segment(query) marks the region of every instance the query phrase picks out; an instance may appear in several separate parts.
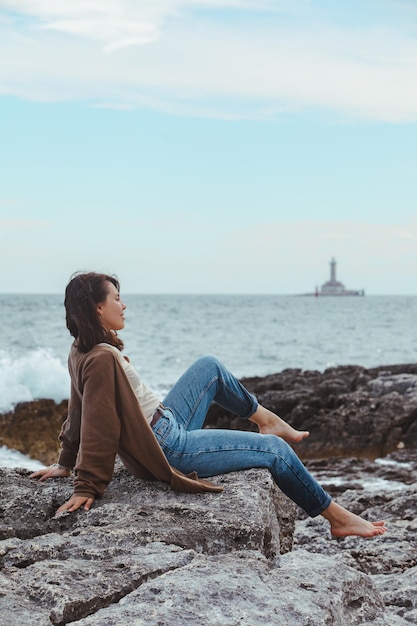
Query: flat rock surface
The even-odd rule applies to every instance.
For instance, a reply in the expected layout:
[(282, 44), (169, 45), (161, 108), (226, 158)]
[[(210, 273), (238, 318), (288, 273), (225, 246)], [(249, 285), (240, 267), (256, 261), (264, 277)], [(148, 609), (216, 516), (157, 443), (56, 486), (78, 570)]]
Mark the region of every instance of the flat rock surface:
[[(38, 482), (30, 479), (28, 471), (1, 469), (0, 560), (3, 592), (0, 596), (0, 624), (67, 624), (117, 602), (150, 579), (155, 579), (170, 570), (179, 570), (200, 555), (223, 555), (245, 550), (259, 552), (267, 561), (291, 549), (297, 508), (277, 489), (267, 471), (253, 470), (218, 477), (214, 480), (225, 487), (221, 494), (190, 494), (176, 493), (163, 484), (135, 479), (122, 469), (117, 469), (113, 479), (102, 499), (98, 500), (89, 512), (65, 513), (55, 517), (55, 510), (72, 492), (71, 478)], [(28, 617), (33, 603), (33, 621)], [(9, 614), (9, 606), (13, 606), (13, 615)]]
[(54, 517), (56, 508), (72, 495), (72, 482), (70, 478), (51, 480), (40, 483), (29, 478), (29, 471), (0, 469), (2, 503), (0, 510), (0, 539), (12, 538), (29, 539), (41, 535), (66, 531), (78, 532), (84, 528), (106, 527), (108, 532), (111, 528), (120, 538), (126, 533), (139, 543), (145, 544), (152, 541), (161, 541), (193, 549), (199, 552), (215, 553), (239, 549), (244, 546), (250, 549), (260, 549), (269, 559), (279, 552), (291, 550), (296, 506), (277, 489), (268, 472), (252, 470), (235, 474), (232, 481), (230, 475), (217, 477), (213, 480), (226, 488), (219, 494), (200, 493), (191, 497), (187, 494), (175, 492), (163, 483), (139, 480), (131, 476), (124, 469), (118, 469), (103, 497), (96, 501), (92, 509), (87, 513), (83, 511), (75, 514), (64, 513)]
[(261, 625), (296, 626), (349, 625), (404, 626), (415, 623), (416, 611), (415, 589), (417, 572), (416, 494), (414, 453), (404, 451), (377, 462), (360, 459), (341, 459), (309, 461), (312, 471), (341, 504), (371, 519), (386, 518), (390, 533), (376, 539), (330, 539), (327, 523), (321, 518), (309, 519), (276, 488), (266, 470), (250, 470), (214, 478), (226, 488), (222, 494), (184, 494), (171, 491), (165, 484), (137, 480), (118, 468), (109, 487), (89, 513), (81, 512), (53, 517), (57, 506), (71, 494), (71, 479), (60, 479), (41, 484), (31, 480), (25, 470), (0, 469), (1, 488), (0, 543), (0, 625), (5, 626), (37, 626), (73, 624), (96, 626), (128, 624), (132, 626), (255, 626)]
[[(369, 578), (350, 568), (336, 563), (327, 557), (304, 553), (304, 559), (288, 554), (272, 565), (261, 555), (254, 552), (220, 557), (200, 556), (176, 573), (170, 572), (145, 584), (124, 599), (120, 607), (123, 612), (123, 622), (136, 626), (143, 625), (156, 626), (164, 624), (171, 626), (218, 626), (222, 624), (249, 626), (260, 624), (264, 626), (300, 624), (363, 624), (383, 617), (384, 604)], [(118, 607), (113, 606), (75, 623), (84, 626), (116, 626), (120, 617)], [(323, 581), (324, 570), (327, 577)]]

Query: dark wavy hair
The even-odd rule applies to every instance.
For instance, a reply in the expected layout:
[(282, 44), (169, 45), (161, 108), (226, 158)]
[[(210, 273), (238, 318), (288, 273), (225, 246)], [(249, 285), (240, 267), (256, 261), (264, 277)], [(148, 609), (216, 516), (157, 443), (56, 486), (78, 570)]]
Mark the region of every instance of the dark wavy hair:
[(100, 343), (108, 343), (122, 350), (123, 343), (115, 331), (107, 331), (100, 322), (97, 310), (97, 305), (105, 301), (109, 292), (107, 282), (112, 283), (119, 292), (120, 286), (118, 279), (114, 276), (92, 272), (74, 273), (67, 286), (65, 292), (66, 325), (70, 333), (75, 339), (75, 345), (80, 352), (87, 353), (96, 345)]

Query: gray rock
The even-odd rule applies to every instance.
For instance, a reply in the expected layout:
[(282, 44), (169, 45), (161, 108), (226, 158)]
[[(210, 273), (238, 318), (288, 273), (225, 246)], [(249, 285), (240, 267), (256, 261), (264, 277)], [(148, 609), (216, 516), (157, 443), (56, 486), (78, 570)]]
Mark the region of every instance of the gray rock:
[[(2, 507), (0, 521), (0, 564), (6, 592), (0, 596), (0, 622), (30, 625), (70, 623), (118, 601), (146, 582), (171, 570), (180, 571), (200, 554), (211, 555), (229, 554), (243, 550), (259, 552), (270, 560), (291, 548), (297, 507), (277, 489), (266, 470), (250, 470), (215, 478), (226, 489), (221, 494), (186, 494), (174, 492), (162, 483), (142, 481), (129, 476), (125, 470), (117, 469), (104, 497), (96, 502), (90, 512), (65, 513), (55, 517), (56, 508), (71, 495), (71, 478), (40, 483), (30, 479), (24, 470), (1, 469), (0, 474)], [(13, 604), (13, 618), (9, 616), (9, 606)], [(28, 617), (32, 604), (34, 619)]]
[(417, 375), (404, 373), (393, 375), (384, 371), (379, 373), (378, 378), (368, 381), (368, 387), (375, 396), (382, 396), (394, 392), (404, 396), (407, 396), (411, 399), (417, 399)]
[(298, 625), (322, 626), (326, 624), (340, 626), (362, 624), (365, 620), (374, 623), (376, 618), (383, 619), (384, 604), (370, 578), (348, 567), (336, 563), (328, 557), (306, 553), (302, 555), (285, 554), (273, 566), (260, 553), (247, 553), (210, 557), (200, 556), (177, 572), (170, 572), (144, 584), (137, 590), (124, 598), (119, 604), (99, 611), (93, 616), (74, 622), (79, 626), (115, 626), (122, 623), (134, 626), (196, 626), (209, 626), (230, 625), (249, 626)]
[[(72, 495), (71, 478), (40, 483), (29, 479), (27, 470), (0, 470), (0, 626), (44, 626), (69, 624), (149, 626), (265, 626), (335, 626), (403, 626), (417, 623), (416, 589), (417, 583), (417, 449), (410, 447), (417, 432), (417, 414), (410, 376), (417, 374), (415, 365), (387, 372), (338, 367), (323, 373), (290, 371), (272, 381), (259, 380), (260, 392), (291, 407), (291, 419), (298, 428), (316, 421), (320, 432), (302, 444), (323, 452), (322, 457), (306, 461), (311, 471), (337, 500), (352, 511), (370, 519), (386, 519), (389, 533), (371, 540), (354, 537), (332, 540), (324, 518), (309, 519), (276, 488), (267, 470), (253, 470), (215, 477), (214, 481), (226, 487), (222, 494), (184, 494), (171, 491), (165, 484), (137, 480), (118, 467), (104, 497), (96, 502), (91, 511), (53, 516), (58, 506)], [(379, 450), (406, 441), (406, 447), (382, 459), (329, 457), (329, 452), (351, 447), (365, 454), (376, 438)], [(285, 381), (294, 387), (285, 391)]]
[(18, 584), (0, 572), (0, 626), (25, 626), (27, 625), (50, 626), (49, 611), (38, 606), (28, 597), (24, 596)]
[[(415, 483), (416, 470), (414, 461), (415, 452), (408, 455), (404, 452), (391, 456), (401, 461), (397, 465), (398, 476), (390, 459), (386, 459), (386, 463), (374, 463), (363, 484), (361, 483), (365, 475), (364, 467), (371, 466), (371, 461), (350, 459), (351, 484), (349, 489), (348, 460), (333, 460), (329, 469), (329, 474), (345, 471), (345, 491), (337, 493), (337, 500), (352, 511), (369, 519), (385, 519), (389, 531), (382, 537), (371, 540), (353, 537), (343, 539), (329, 540), (328, 528), (321, 518), (299, 520), (296, 525), (293, 554), (297, 554), (299, 550), (325, 555), (368, 575), (379, 592), (385, 604), (384, 618), (388, 625), (413, 624), (417, 623), (417, 603), (415, 591), (417, 587), (417, 518), (416, 514), (417, 490)], [(401, 477), (406, 481), (398, 489), (396, 480), (392, 489), (388, 480), (384, 489), (375, 488), (386, 472), (391, 472), (391, 477), (397, 479)], [(321, 480), (331, 492), (331, 477), (326, 485), (325, 469), (323, 465)]]
[(398, 616), (405, 617), (409, 622), (417, 624), (417, 565), (403, 572), (401, 576), (401, 584), (399, 584), (399, 577), (395, 574), (382, 574), (374, 576), (373, 579), (375, 585), (383, 596), (386, 606), (393, 609)]
[(135, 479), (122, 469), (117, 470), (102, 499), (97, 500), (90, 512), (54, 516), (56, 509), (72, 494), (72, 483), (70, 478), (40, 483), (28, 478), (29, 471), (0, 469), (2, 499), (0, 523), (0, 538), (14, 537), (28, 539), (45, 534), (96, 527), (116, 528), (118, 534), (125, 529), (134, 536), (136, 541), (144, 544), (155, 541), (170, 543), (210, 554), (245, 548), (261, 550), (268, 558), (292, 548), (292, 538), (297, 507), (278, 490), (268, 472), (256, 469), (214, 478), (215, 483), (225, 486), (224, 492), (215, 495), (206, 493), (190, 495), (172, 491), (166, 484)]
[(84, 548), (79, 555), (76, 549), (70, 556), (71, 541), (69, 537), (65, 551), (56, 559), (49, 558), (24, 567), (6, 567), (3, 571), (4, 576), (16, 584), (21, 594), (32, 600), (35, 605), (49, 612), (48, 624), (68, 624), (83, 615), (87, 615), (119, 600), (138, 587), (145, 581), (161, 575), (169, 570), (182, 568), (197, 554), (192, 551), (183, 550), (179, 547), (160, 543), (152, 543), (145, 546), (136, 546), (131, 542), (128, 550), (113, 550), (100, 547), (100, 541), (105, 533), (90, 532), (84, 539), (84, 544), (91, 539), (93, 546), (89, 549)]
[[(43, 626), (73, 624), (95, 626), (165, 626), (265, 626), (313, 626), (332, 625), (404, 626), (413, 622), (417, 610), (413, 594), (416, 583), (416, 487), (412, 483), (415, 477), (413, 458), (397, 454), (381, 463), (351, 459), (310, 463), (324, 484), (343, 474), (344, 491), (338, 493), (337, 500), (365, 516), (386, 518), (391, 532), (383, 537), (370, 540), (355, 537), (332, 541), (324, 518), (308, 519), (275, 487), (267, 470), (251, 470), (214, 478), (226, 488), (222, 494), (184, 494), (171, 491), (165, 484), (137, 480), (118, 468), (103, 498), (87, 513), (82, 511), (53, 517), (56, 509), (71, 493), (70, 478), (39, 483), (30, 479), (24, 470), (0, 470), (0, 531), (4, 537), (0, 544), (0, 624), (7, 626)], [(370, 489), (370, 478), (402, 479), (402, 487), (382, 492)]]

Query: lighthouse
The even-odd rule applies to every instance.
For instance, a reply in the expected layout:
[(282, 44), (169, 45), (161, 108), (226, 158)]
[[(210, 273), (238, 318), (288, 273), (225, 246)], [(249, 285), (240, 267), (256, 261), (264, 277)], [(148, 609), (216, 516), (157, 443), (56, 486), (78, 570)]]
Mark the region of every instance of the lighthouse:
[(322, 285), (320, 290), (318, 294), (316, 289), (316, 295), (323, 296), (364, 296), (365, 294), (364, 290), (350, 290), (346, 289), (344, 284), (337, 280), (336, 273), (336, 261), (334, 257), (330, 261), (330, 279)]
[(336, 283), (336, 261), (333, 257), (330, 262), (330, 282), (332, 283)]

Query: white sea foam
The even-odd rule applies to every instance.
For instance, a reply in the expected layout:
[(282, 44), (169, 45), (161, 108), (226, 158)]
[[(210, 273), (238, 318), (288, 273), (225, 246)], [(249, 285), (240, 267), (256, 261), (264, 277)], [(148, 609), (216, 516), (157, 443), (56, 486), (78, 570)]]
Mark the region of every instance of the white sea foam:
[(392, 460), (394, 459), (377, 458), (376, 460), (375, 458), (375, 463), (384, 466), (389, 466), (397, 468), (401, 468), (405, 469), (410, 470), (413, 468), (412, 463), (408, 462), (403, 462)]
[(45, 467), (40, 461), (34, 460), (27, 456), (15, 450), (11, 450), (5, 446), (0, 446), (0, 467), (17, 468), (22, 468), (32, 470), (34, 471)]
[(371, 476), (370, 478), (362, 480), (362, 484), (364, 491), (375, 493), (387, 491), (393, 491), (406, 489), (408, 487), (405, 483), (395, 480), (386, 479), (384, 478)]
[[(368, 477), (365, 475), (361, 477), (353, 480), (357, 484), (361, 484), (364, 491), (375, 493), (379, 491), (392, 491), (405, 489), (407, 485), (399, 481), (372, 476)], [(348, 485), (349, 481), (349, 477), (343, 476), (332, 476), (328, 478), (321, 477), (322, 484), (337, 486)]]
[(27, 401), (43, 398), (52, 399), (57, 402), (69, 397), (70, 383), (67, 369), (58, 358), (53, 355), (50, 349), (39, 348), (17, 358), (5, 351), (0, 351), (0, 412), (4, 413), (12, 410), (18, 402)]

